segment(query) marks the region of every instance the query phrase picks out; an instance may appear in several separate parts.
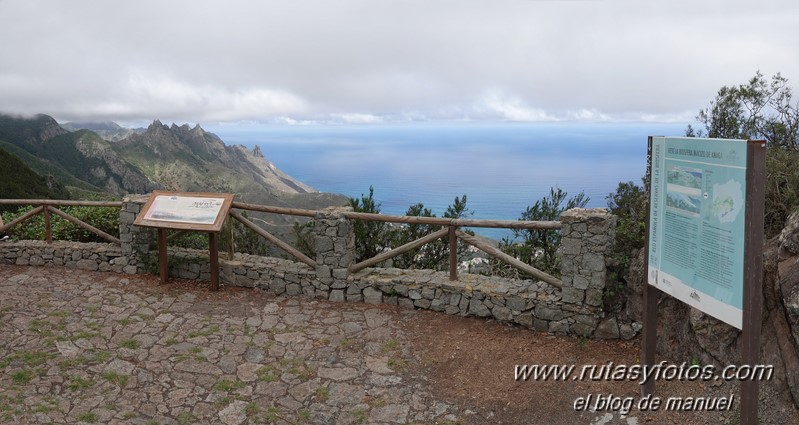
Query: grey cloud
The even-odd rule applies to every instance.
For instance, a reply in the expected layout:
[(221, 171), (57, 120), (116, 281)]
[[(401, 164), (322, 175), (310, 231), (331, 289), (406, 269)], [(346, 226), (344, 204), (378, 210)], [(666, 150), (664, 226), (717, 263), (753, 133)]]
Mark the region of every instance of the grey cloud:
[(592, 1), (365, 1), (172, 1), (168, 2), (42, 1), (7, 0), (0, 2), (0, 38), (20, 41), (6, 44), (0, 57), (0, 111), (26, 113), (45, 112), (63, 119), (93, 118), (134, 120), (158, 117), (185, 121), (290, 120), (343, 120), (349, 122), (415, 119), (449, 119), (536, 120), (681, 119), (703, 107), (721, 85), (743, 83), (759, 69), (768, 75), (779, 72), (792, 79), (799, 79), (799, 62), (793, 40), (799, 39), (799, 5), (783, 0), (762, 5), (741, 1), (688, 2)]

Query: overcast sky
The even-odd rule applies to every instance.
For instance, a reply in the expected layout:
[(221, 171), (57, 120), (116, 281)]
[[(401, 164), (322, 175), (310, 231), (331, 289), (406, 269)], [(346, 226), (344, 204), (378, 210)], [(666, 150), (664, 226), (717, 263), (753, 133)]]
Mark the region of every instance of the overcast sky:
[(128, 1), (0, 0), (0, 112), (23, 114), (47, 113), (59, 120), (93, 120), (189, 122), (388, 122), (420, 120), (469, 121), (690, 121), (722, 85), (743, 84), (759, 70), (768, 76), (780, 72), (799, 88), (799, 1), (634, 0), (630, 1), (442, 0)]

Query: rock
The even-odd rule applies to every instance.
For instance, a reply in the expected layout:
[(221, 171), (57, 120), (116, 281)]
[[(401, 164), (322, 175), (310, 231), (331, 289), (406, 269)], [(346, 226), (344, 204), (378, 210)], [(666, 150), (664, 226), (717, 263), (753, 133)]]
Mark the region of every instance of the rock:
[(381, 291), (377, 289), (370, 287), (366, 287), (363, 291), (364, 302), (371, 304), (378, 304), (382, 303), (383, 296)]
[(334, 367), (330, 368), (326, 367), (320, 367), (318, 371), (318, 377), (325, 379), (330, 379), (336, 381), (343, 381), (347, 380), (352, 379), (358, 376), (358, 372), (356, 369), (349, 367)]
[(781, 256), (799, 255), (799, 211), (796, 211), (790, 215), (782, 231), (779, 236), (779, 248)]
[(481, 302), (477, 298), (472, 298), (469, 302), (468, 310), (468, 314), (477, 316), (482, 317), (487, 317), (491, 315), (490, 310)]
[(238, 425), (243, 423), (247, 419), (245, 410), (247, 403), (237, 399), (218, 413), (221, 422), (227, 425)]
[(594, 332), (594, 337), (602, 339), (619, 339), (619, 328), (615, 315), (602, 321), (601, 321)]

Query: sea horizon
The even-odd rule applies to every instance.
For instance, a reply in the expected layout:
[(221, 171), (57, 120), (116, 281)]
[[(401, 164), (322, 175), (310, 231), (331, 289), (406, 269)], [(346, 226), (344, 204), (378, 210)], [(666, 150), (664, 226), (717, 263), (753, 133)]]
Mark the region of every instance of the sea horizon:
[[(289, 175), (323, 192), (337, 193), (356, 198), (368, 194), (370, 186), (374, 187), (374, 197), (385, 214), (403, 215), (410, 205), (420, 202), (440, 217), (457, 196), (467, 195), (467, 205), (474, 219), (517, 220), (526, 208), (548, 194), (551, 188), (560, 188), (573, 197), (582, 191), (589, 197), (588, 207), (607, 207), (607, 195), (615, 191), (620, 182), (632, 181), (639, 184), (645, 172), (647, 136), (656, 135), (682, 135), (686, 125), (678, 123), (610, 123), (594, 124), (572, 123), (414, 123), (382, 125), (228, 125), (210, 126), (206, 129), (216, 134), (228, 145), (240, 144), (250, 148), (258, 145), (266, 158)], [(501, 229), (474, 229), (478, 234), (495, 239), (512, 236), (512, 231)]]

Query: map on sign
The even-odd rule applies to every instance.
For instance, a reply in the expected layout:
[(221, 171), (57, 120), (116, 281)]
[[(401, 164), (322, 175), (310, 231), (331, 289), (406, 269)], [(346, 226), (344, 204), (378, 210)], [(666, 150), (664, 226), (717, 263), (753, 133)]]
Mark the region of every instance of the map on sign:
[(657, 137), (652, 139), (651, 186), (648, 283), (694, 307), (737, 327), (741, 328), (743, 301), (743, 266), (746, 166), (747, 141), (735, 140)]
[(740, 182), (734, 180), (730, 180), (722, 184), (717, 184), (713, 186), (713, 213), (721, 223), (731, 223), (735, 221), (743, 209), (744, 204), (743, 189)]

